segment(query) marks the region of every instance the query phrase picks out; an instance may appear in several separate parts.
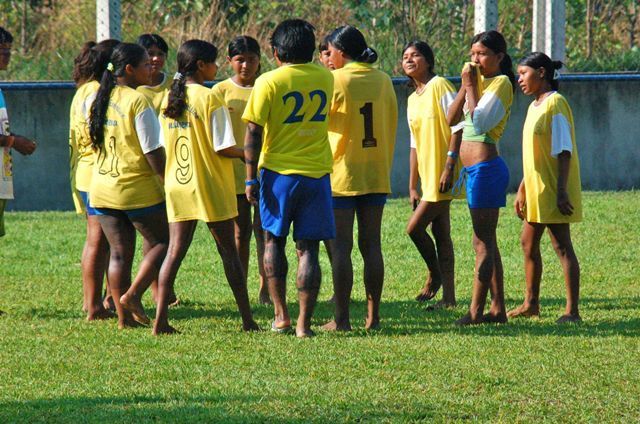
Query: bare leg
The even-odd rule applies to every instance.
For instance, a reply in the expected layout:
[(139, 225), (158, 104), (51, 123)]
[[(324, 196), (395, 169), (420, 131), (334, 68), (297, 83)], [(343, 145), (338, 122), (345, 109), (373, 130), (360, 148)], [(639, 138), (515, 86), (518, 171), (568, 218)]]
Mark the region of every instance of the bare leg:
[(288, 264), (285, 252), (286, 241), (286, 237), (278, 237), (265, 230), (265, 242), (264, 265), (270, 296), (273, 301), (274, 309), (274, 324), (275, 328), (284, 328), (292, 326), (286, 302), (286, 278), (288, 270)]
[(252, 313), (250, 307), (245, 275), (236, 249), (234, 233), (234, 223), (233, 219), (223, 221), (207, 223), (210, 231), (216, 242), (217, 248), (223, 263), (225, 273), (228, 283), (231, 288), (239, 311), (242, 319), (244, 331), (250, 331), (259, 330), (258, 326), (253, 319)]
[(197, 221), (192, 221), (177, 222), (169, 224), (169, 233), (170, 233), (168, 249), (160, 270), (158, 281), (158, 291), (156, 317), (153, 328), (153, 335), (176, 333), (178, 331), (170, 325), (168, 321), (168, 310), (170, 302), (170, 295), (174, 292), (173, 287), (179, 269), (192, 241), (195, 230), (197, 226)]
[(83, 253), (82, 270), (87, 316), (87, 321), (104, 319), (113, 317), (112, 313), (103, 307), (101, 298), (103, 281), (108, 260), (109, 249), (109, 245), (101, 227), (97, 216), (92, 215), (87, 217), (87, 237)]
[(238, 216), (234, 218), (234, 225), (235, 243), (239, 256), (244, 274), (248, 276), (250, 249), (251, 234), (252, 230), (251, 213), (251, 205), (247, 200), (245, 195), (238, 195), (237, 198), (238, 212)]
[[(325, 240), (323, 241), (325, 248), (326, 251), (331, 267), (333, 262), (332, 259), (331, 246), (330, 244), (332, 240)], [(328, 301), (330, 303), (335, 303), (336, 297), (334, 292), (331, 297)]]
[(489, 287), (493, 284), (496, 290), (493, 296), (491, 313), (489, 318), (493, 322), (506, 322), (506, 313), (504, 305), (502, 273), (502, 267), (499, 252), (497, 254), (496, 231), (499, 214), (499, 208), (482, 208), (480, 209), (470, 209), (474, 233), (473, 244), (476, 255), (474, 284), (469, 312), (466, 316), (456, 322), (461, 325), (477, 324), (483, 322), (483, 312)]
[(427, 202), (421, 201), (411, 217), (407, 226), (406, 232), (411, 238), (426, 264), (429, 272), (424, 287), (415, 299), (421, 302), (434, 298), (442, 284), (442, 276), (435, 244), (429, 235), (426, 230), (430, 223), (448, 208), (450, 202)]
[(325, 245), (330, 253), (332, 270), (334, 292), (335, 312), (335, 318), (323, 326), (323, 330), (332, 331), (338, 330), (343, 331), (347, 331), (351, 330), (349, 310), (350, 298), (353, 285), (353, 270), (351, 256), (353, 245), (353, 228), (355, 213), (355, 209), (333, 209), (336, 228), (336, 239), (325, 241)]
[(358, 241), (359, 249), (363, 258), (364, 266), (364, 281), (367, 298), (368, 309), (365, 324), (365, 329), (376, 329), (380, 327), (380, 320), (379, 311), (384, 280), (384, 261), (381, 246), (381, 223), (384, 209), (384, 205), (379, 206), (367, 206), (357, 208), (358, 232)]
[(549, 224), (548, 227), (553, 247), (561, 262), (563, 269), (567, 294), (566, 306), (564, 315), (558, 319), (558, 323), (582, 321), (578, 309), (579, 299), (580, 271), (579, 263), (572, 244), (570, 232), (570, 224)]
[(124, 217), (105, 215), (100, 215), (98, 219), (110, 246), (110, 258), (108, 270), (109, 285), (118, 317), (118, 324), (119, 328), (131, 327), (136, 325), (132, 318), (131, 314), (121, 305), (120, 300), (121, 295), (125, 293), (129, 287), (131, 282), (131, 270), (135, 245), (135, 229), (129, 220)]
[(443, 296), (441, 301), (432, 306), (434, 309), (451, 307), (456, 307), (455, 284), (454, 272), (455, 264), (455, 259), (453, 242), (451, 238), (450, 221), (450, 201), (446, 201), (447, 205), (446, 209), (435, 218), (432, 223), (432, 229), (436, 244), (438, 258), (438, 262), (442, 275)]
[(310, 327), (311, 318), (315, 307), (320, 286), (321, 278), (321, 274), (318, 257), (319, 247), (319, 241), (311, 240), (298, 240), (296, 243), (297, 254), (299, 259), (296, 284), (298, 289), (299, 311), (299, 315), (296, 327), (296, 336), (300, 338), (313, 336), (314, 334)]
[(135, 320), (146, 325), (150, 322), (144, 311), (141, 300), (143, 294), (153, 281), (157, 279), (163, 261), (166, 255), (169, 238), (168, 226), (166, 212), (163, 210), (156, 213), (133, 218), (132, 222), (134, 226), (148, 244), (148, 250), (141, 261), (138, 272), (129, 290), (121, 296), (120, 303), (131, 312)]
[(525, 297), (522, 305), (508, 312), (508, 317), (539, 317), (540, 311), (539, 297), (541, 278), (543, 270), (543, 264), (540, 249), (540, 242), (546, 226), (544, 224), (532, 223), (524, 221), (521, 236), (521, 244), (524, 256), (524, 264), (526, 285), (525, 292)]
[(264, 258), (265, 246), (264, 231), (262, 228), (259, 207), (254, 207), (253, 224), (253, 231), (256, 244), (256, 249), (258, 261), (259, 279), (259, 302), (262, 304), (272, 304), (269, 294), (269, 292), (264, 265)]

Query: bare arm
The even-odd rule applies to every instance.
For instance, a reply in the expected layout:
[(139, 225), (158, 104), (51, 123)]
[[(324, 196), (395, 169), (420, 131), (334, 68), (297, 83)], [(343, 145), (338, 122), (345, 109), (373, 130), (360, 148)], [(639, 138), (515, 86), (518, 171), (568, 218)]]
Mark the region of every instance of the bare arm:
[(465, 97), (466, 91), (464, 86), (461, 87), (452, 103), (447, 112), (447, 122), (449, 126), (454, 126), (462, 120), (463, 116), (463, 108), (465, 101)]
[[(244, 155), (246, 166), (246, 180), (249, 181), (257, 180), (257, 167), (260, 154), (262, 147), (262, 141), (263, 127), (253, 122), (248, 122), (244, 146)], [(245, 191), (248, 201), (253, 204), (256, 204), (258, 200), (259, 184), (246, 185), (246, 191)]]
[(240, 148), (233, 146), (221, 150), (216, 152), (222, 156), (230, 158), (236, 158), (240, 159), (244, 161), (244, 150)]
[(419, 177), (418, 171), (417, 160), (417, 153), (415, 148), (410, 148), (409, 167), (410, 165), (409, 174), (409, 200), (414, 210), (417, 206), (420, 200), (420, 196), (417, 190), (417, 185)]
[(161, 179), (164, 182), (165, 169), (166, 159), (164, 146), (159, 148), (145, 154), (146, 159), (152, 169)]
[(447, 155), (445, 166), (440, 179), (439, 190), (441, 193), (445, 193), (449, 191), (453, 185), (453, 171), (458, 160), (459, 152), (462, 139), (462, 129), (456, 132), (451, 134), (448, 151), (453, 153), (453, 156)]
[(558, 168), (557, 191), (557, 204), (558, 208), (563, 215), (572, 215), (573, 211), (573, 207), (570, 201), (567, 190), (567, 184), (568, 180), (571, 156), (571, 153), (565, 150), (558, 155)]
[(526, 216), (526, 195), (524, 179), (521, 182), (517, 191), (516, 196), (514, 203), (514, 209), (517, 216), (522, 220), (524, 220)]
[(22, 136), (18, 135), (2, 135), (0, 138), (0, 147), (9, 147), (14, 149), (23, 155), (30, 155), (34, 152), (36, 148), (36, 143)]

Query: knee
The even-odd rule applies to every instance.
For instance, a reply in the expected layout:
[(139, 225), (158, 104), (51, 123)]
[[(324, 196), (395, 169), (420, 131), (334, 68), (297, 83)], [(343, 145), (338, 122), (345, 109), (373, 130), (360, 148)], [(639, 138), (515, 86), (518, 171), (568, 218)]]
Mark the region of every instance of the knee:
[(364, 257), (381, 254), (381, 243), (379, 234), (364, 234), (358, 238), (358, 246), (360, 251)]
[(539, 246), (532, 241), (526, 238), (521, 238), (520, 242), (524, 256), (529, 259), (535, 259), (541, 256), (540, 255)]

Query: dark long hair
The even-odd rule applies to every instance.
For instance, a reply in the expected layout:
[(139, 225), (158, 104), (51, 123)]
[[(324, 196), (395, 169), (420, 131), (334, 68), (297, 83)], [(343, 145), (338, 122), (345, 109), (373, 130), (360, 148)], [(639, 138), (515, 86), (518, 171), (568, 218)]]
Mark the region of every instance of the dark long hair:
[(104, 126), (111, 93), (117, 82), (116, 78), (121, 77), (125, 75), (125, 67), (129, 65), (136, 67), (143, 61), (147, 54), (145, 49), (137, 44), (129, 43), (120, 43), (115, 47), (111, 56), (109, 65), (103, 73), (100, 82), (100, 86), (90, 111), (90, 135), (94, 149), (100, 148), (104, 142)]
[(561, 69), (564, 64), (560, 61), (554, 61), (545, 54), (541, 52), (532, 52), (520, 60), (519, 65), (522, 66), (527, 66), (535, 69), (544, 68), (545, 70), (544, 78), (550, 85), (553, 90), (557, 91), (559, 88), (559, 81), (554, 78), (555, 74), (555, 70)]
[(177, 65), (180, 76), (174, 79), (169, 92), (167, 107), (163, 110), (164, 115), (170, 118), (178, 119), (186, 109), (187, 105), (186, 91), (185, 86), (187, 77), (193, 76), (198, 70), (197, 62), (212, 63), (217, 59), (218, 51), (216, 47), (212, 44), (202, 40), (195, 39), (184, 42), (179, 49), (177, 55)]
[(362, 33), (355, 27), (348, 25), (344, 25), (331, 32), (327, 38), (328, 43), (332, 45), (356, 62), (373, 63), (377, 61), (378, 55), (376, 51), (368, 46)]
[(80, 52), (74, 59), (74, 66), (72, 76), (77, 85), (81, 83), (94, 80), (98, 80), (102, 75), (106, 68), (114, 48), (120, 41), (113, 39), (108, 39), (96, 44), (95, 42), (89, 41), (84, 44)]
[[(435, 75), (435, 61), (434, 54), (431, 48), (427, 42), (419, 40), (414, 40), (409, 42), (403, 47), (402, 54), (404, 54), (408, 48), (412, 47), (416, 49), (425, 59), (429, 66), (429, 70), (430, 74)], [(408, 86), (412, 88), (416, 88), (416, 84), (413, 78), (409, 78)]]
[(472, 40), (471, 45), (475, 44), (479, 42), (483, 45), (491, 50), (495, 53), (503, 53), (503, 58), (500, 64), (500, 69), (501, 73), (507, 76), (511, 82), (513, 91), (515, 91), (516, 85), (516, 81), (513, 69), (512, 59), (507, 52), (507, 45), (503, 35), (499, 32), (494, 30), (490, 30), (475, 35)]

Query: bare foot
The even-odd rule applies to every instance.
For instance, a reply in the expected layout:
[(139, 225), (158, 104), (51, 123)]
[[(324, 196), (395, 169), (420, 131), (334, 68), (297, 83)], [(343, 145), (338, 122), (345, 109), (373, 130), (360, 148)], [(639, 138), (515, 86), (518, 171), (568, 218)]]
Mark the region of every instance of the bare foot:
[(365, 330), (371, 331), (375, 330), (379, 330), (381, 329), (380, 320), (378, 319), (374, 319), (370, 320), (368, 318), (365, 322)]
[(581, 317), (577, 314), (565, 314), (556, 320), (557, 325), (558, 324), (571, 323), (577, 323), (582, 321)]
[(540, 310), (539, 305), (530, 305), (522, 304), (522, 305), (512, 310), (508, 311), (507, 316), (510, 318), (526, 317), (530, 317), (539, 318), (540, 316)]
[(117, 316), (112, 312), (106, 309), (102, 308), (100, 308), (95, 312), (87, 315), (86, 320), (89, 321), (100, 320), (104, 320), (114, 318)]
[(415, 298), (419, 302), (423, 302), (431, 299), (435, 297), (440, 288), (442, 284), (439, 280), (434, 281), (430, 275), (426, 282), (424, 287)]
[(481, 317), (473, 319), (469, 313), (466, 314), (466, 315), (459, 319), (454, 322), (458, 326), (465, 326), (482, 324), (483, 322), (483, 317)]
[(252, 320), (249, 322), (243, 323), (243, 331), (248, 332), (261, 331), (261, 330), (257, 323), (253, 320)]
[(310, 329), (304, 329), (306, 328), (300, 329), (296, 328), (296, 337), (299, 338), (308, 338), (313, 337), (315, 336), (315, 332), (314, 332)]
[(171, 334), (180, 334), (180, 332), (176, 329), (167, 323), (159, 323), (156, 321), (153, 327), (152, 334), (156, 336), (160, 335)]
[(508, 320), (507, 315), (503, 313), (501, 314), (495, 314), (487, 313), (482, 316), (482, 320), (484, 323), (488, 323), (503, 324), (508, 322)]
[(132, 314), (127, 314), (127, 316), (122, 320), (118, 322), (118, 328), (122, 330), (122, 329), (133, 328), (137, 328), (142, 326), (140, 323), (133, 319), (134, 318), (130, 315)]
[(180, 300), (175, 293), (176, 292), (171, 292), (168, 299), (168, 307), (171, 308), (179, 305), (180, 304)]
[(130, 312), (134, 320), (139, 323), (143, 325), (150, 325), (150, 319), (146, 314), (142, 305), (141, 301), (133, 296), (126, 293), (120, 297), (120, 302), (123, 307)]
[(110, 311), (115, 312), (115, 305), (112, 297), (110, 296), (103, 298), (103, 307), (108, 310)]
[(334, 320), (332, 320), (321, 327), (322, 330), (327, 331), (350, 331), (353, 329), (352, 328), (349, 321), (345, 322), (338, 323)]
[(276, 321), (274, 320), (271, 325), (271, 331), (274, 332), (284, 334), (291, 332), (291, 325), (290, 321)]
[(271, 299), (267, 290), (260, 290), (259, 295), (259, 304), (264, 305), (272, 305), (273, 303)]
[(426, 311), (434, 311), (454, 308), (458, 305), (454, 302), (450, 302), (442, 300), (439, 301), (426, 307)]

